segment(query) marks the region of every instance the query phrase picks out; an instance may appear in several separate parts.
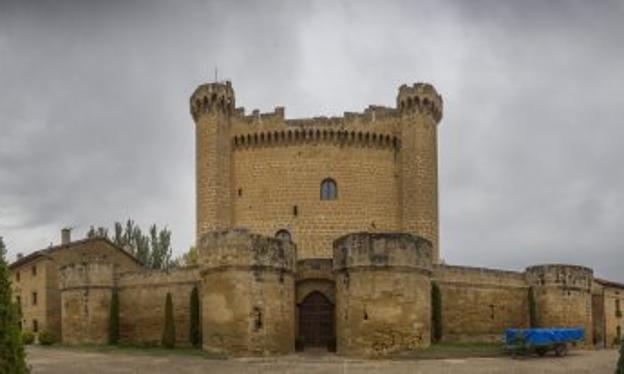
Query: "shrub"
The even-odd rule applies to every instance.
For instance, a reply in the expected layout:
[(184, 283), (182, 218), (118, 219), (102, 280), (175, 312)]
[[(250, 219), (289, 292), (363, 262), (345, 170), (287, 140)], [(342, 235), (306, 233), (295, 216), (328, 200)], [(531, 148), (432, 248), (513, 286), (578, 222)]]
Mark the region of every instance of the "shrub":
[(1, 236), (0, 238), (0, 373), (14, 373), (19, 374), (28, 373), (29, 371), (25, 361), (25, 354), (19, 326), (19, 307), (13, 302), (12, 289), (8, 265), (5, 259), (6, 249)]
[(173, 315), (173, 311), (172, 298), (170, 293), (167, 293), (166, 297), (165, 310), (165, 321), (162, 338), (162, 346), (169, 349), (173, 349), (175, 346), (175, 328)]
[(35, 335), (31, 332), (30, 331), (26, 331), (22, 333), (22, 341), (25, 345), (29, 345), (33, 343), (35, 339)]
[(119, 340), (119, 299), (117, 291), (113, 289), (113, 292), (110, 306), (109, 323), (109, 344), (114, 345), (118, 344)]
[(442, 316), (441, 293), (439, 287), (437, 283), (433, 282), (431, 290), (431, 317), (432, 339), (433, 342), (437, 342), (441, 340), (443, 335)]
[(51, 345), (57, 342), (55, 334), (48, 330), (44, 330), (38, 334), (38, 339), (40, 344), (43, 345)]
[(201, 344), (201, 339), (200, 316), (199, 318), (200, 312), (199, 297), (197, 287), (194, 287), (191, 293), (190, 298), (190, 315), (189, 336), (191, 344), (195, 347), (199, 347)]

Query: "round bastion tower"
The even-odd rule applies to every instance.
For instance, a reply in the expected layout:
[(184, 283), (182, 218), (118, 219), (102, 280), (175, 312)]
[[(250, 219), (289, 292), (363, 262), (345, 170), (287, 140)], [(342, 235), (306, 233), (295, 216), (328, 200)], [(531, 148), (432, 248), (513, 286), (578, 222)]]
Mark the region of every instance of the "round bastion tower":
[(433, 251), (433, 262), (439, 262), (438, 174), (437, 155), (437, 124), (441, 121), (443, 110), (443, 103), (442, 98), (431, 84), (417, 83), (411, 86), (402, 85), (397, 96), (397, 107), (400, 113), (401, 140), (400, 203), (402, 226), (402, 231), (426, 238), (432, 243)]
[(235, 100), (234, 91), (229, 81), (224, 83), (214, 83), (204, 84), (198, 87), (190, 98), (190, 110), (196, 125), (196, 232), (198, 241), (206, 232), (228, 229), (232, 224), (231, 199), (231, 160), (230, 119), (235, 107)]
[(593, 270), (582, 266), (559, 264), (550, 264), (532, 266), (526, 269), (526, 279), (531, 288), (535, 302), (535, 314), (537, 327), (581, 327), (585, 329), (586, 344), (591, 344), (592, 328), (592, 299), (591, 292), (593, 280)]

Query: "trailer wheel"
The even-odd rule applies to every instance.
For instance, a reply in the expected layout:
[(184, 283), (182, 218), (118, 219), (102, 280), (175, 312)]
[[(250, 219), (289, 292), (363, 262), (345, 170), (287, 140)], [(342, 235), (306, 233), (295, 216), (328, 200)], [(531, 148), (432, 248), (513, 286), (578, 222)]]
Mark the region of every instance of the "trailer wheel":
[(556, 356), (560, 357), (565, 356), (568, 352), (568, 348), (566, 344), (558, 344), (555, 348), (555, 352)]
[(539, 356), (542, 357), (547, 353), (547, 348), (545, 347), (536, 347), (536, 351)]

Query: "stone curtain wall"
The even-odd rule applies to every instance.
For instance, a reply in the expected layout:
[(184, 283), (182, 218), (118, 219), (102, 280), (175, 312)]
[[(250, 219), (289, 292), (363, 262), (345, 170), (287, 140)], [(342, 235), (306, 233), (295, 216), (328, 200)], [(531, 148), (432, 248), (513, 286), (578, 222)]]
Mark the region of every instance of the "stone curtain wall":
[(189, 267), (168, 271), (146, 270), (139, 272), (121, 274), (117, 282), (119, 295), (120, 315), (120, 338), (121, 342), (156, 344), (160, 344), (164, 326), (166, 293), (171, 293), (173, 304), (173, 312), (176, 334), (176, 340), (178, 344), (190, 344), (189, 335), (190, 311), (190, 295), (193, 287), (198, 286), (199, 274), (197, 267)]
[(201, 289), (202, 298), (203, 346), (204, 350), (235, 354), (256, 354), (287, 353), (294, 351), (295, 329), (294, 322), (295, 294), (294, 278), (296, 255), (296, 250), (293, 243), (250, 233), (245, 230), (232, 230), (230, 231), (207, 233), (200, 242), (199, 255), (202, 282)]
[(407, 234), (380, 234), (358, 233), (345, 236), (337, 240), (334, 245), (334, 270), (336, 274), (336, 322), (337, 350), (339, 354), (356, 356), (379, 357), (403, 351), (428, 347), (430, 343), (430, 323), (431, 303), (430, 284), (432, 253), (431, 244), (424, 239)]
[(443, 341), (500, 341), (502, 334), (506, 328), (524, 328), (529, 327), (528, 286), (523, 273), (479, 268), (440, 265), (435, 267), (433, 281), (438, 283), (441, 293), (443, 336)]

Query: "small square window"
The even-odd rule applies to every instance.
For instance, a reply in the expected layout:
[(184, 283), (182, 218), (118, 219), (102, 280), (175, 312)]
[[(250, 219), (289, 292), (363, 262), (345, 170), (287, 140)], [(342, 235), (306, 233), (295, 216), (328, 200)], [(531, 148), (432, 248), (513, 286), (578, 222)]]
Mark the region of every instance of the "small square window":
[(32, 268), (32, 276), (36, 276), (37, 274), (37, 268), (38, 267), (34, 266)]
[(37, 305), (37, 292), (32, 292), (32, 305)]
[(37, 333), (38, 331), (38, 322), (35, 318), (32, 322), (33, 330), (33, 332)]
[(20, 282), (21, 276), (20, 277), (20, 272), (18, 272), (20, 271), (16, 272), (15, 276), (16, 282)]

